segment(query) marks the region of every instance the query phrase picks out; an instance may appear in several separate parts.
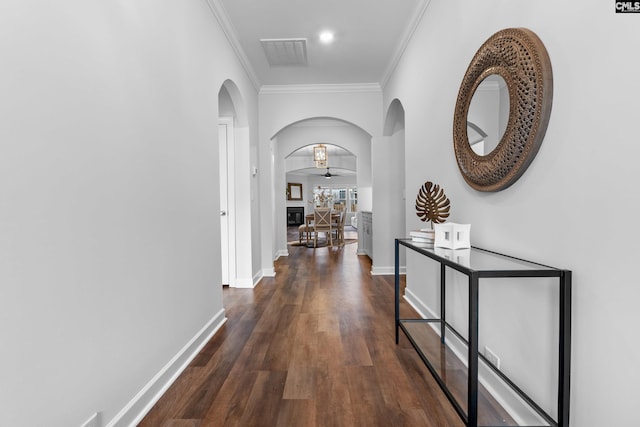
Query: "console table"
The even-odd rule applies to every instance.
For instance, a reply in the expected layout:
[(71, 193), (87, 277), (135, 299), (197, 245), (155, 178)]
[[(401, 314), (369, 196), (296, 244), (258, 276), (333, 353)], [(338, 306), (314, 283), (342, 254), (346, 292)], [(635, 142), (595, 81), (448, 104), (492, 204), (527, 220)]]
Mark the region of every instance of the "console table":
[[(569, 405), (571, 349), (571, 271), (552, 267), (478, 248), (452, 250), (437, 248), (430, 248), (408, 239), (395, 239), (395, 311), (396, 345), (399, 340), (399, 330), (403, 331), (465, 424), (472, 427), (478, 427), (478, 370), (480, 360), (528, 404), (549, 426), (569, 427)], [(480, 279), (487, 278), (517, 278), (537, 277), (558, 277), (559, 316), (557, 421), (550, 416), (503, 373), (491, 364), (487, 360), (478, 350), (479, 312), (479, 299)], [(400, 246), (423, 255), (428, 259), (440, 264), (440, 318), (426, 319), (401, 319), (399, 310), (400, 292), (399, 257)], [(439, 326), (441, 351), (445, 351), (446, 335), (452, 333), (468, 346), (466, 412), (457, 400), (412, 334), (416, 323), (434, 323)], [(464, 338), (446, 321), (445, 310), (446, 283), (445, 274), (447, 267), (468, 276), (468, 338)]]

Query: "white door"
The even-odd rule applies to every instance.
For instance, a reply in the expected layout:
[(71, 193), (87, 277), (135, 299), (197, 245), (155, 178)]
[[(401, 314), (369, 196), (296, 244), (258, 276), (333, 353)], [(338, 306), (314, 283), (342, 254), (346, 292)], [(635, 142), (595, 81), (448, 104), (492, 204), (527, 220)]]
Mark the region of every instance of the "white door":
[(234, 204), (233, 153), (233, 134), (232, 119), (221, 118), (219, 126), (219, 163), (220, 185), (220, 216), (221, 238), (221, 251), (222, 285), (235, 286), (235, 267), (236, 263), (235, 254), (235, 213)]

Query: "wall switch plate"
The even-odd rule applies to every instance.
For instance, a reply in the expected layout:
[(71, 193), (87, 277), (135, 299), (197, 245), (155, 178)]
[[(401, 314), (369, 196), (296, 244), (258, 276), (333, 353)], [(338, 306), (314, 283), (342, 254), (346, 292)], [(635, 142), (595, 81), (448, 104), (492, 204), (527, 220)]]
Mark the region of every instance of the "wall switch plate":
[(101, 413), (97, 412), (96, 413), (92, 415), (89, 419), (82, 424), (81, 427), (101, 427), (100, 424), (100, 414)]
[(498, 369), (500, 369), (500, 358), (492, 351), (487, 347), (485, 347), (484, 351), (484, 355), (488, 362), (495, 366)]

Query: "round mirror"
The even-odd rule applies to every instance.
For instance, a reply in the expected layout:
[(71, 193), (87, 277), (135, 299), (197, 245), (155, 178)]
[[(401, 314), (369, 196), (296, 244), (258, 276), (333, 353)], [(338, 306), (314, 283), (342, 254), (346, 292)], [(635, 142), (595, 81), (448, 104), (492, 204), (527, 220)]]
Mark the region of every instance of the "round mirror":
[(508, 87), (503, 77), (497, 74), (490, 74), (477, 87), (472, 98), (467, 116), (467, 132), (469, 145), (474, 152), (480, 156), (488, 155), (495, 149), (505, 133), (509, 119), (510, 103)]
[(467, 69), (460, 87), (454, 113), (453, 140), (456, 159), (461, 173), (467, 183), (475, 189), (481, 191), (498, 191), (509, 187), (525, 172), (540, 148), (550, 116), (553, 90), (553, 83), (551, 65), (546, 49), (538, 37), (530, 30), (523, 28), (513, 28), (500, 31), (488, 39), (479, 49)]

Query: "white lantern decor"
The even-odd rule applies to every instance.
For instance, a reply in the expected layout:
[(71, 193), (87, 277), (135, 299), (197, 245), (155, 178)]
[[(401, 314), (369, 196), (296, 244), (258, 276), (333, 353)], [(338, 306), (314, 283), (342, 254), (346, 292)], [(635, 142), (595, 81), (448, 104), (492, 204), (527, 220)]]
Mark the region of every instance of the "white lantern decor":
[(470, 239), (470, 224), (459, 224), (450, 222), (439, 224), (434, 224), (435, 238), (434, 246), (451, 249), (471, 248)]

